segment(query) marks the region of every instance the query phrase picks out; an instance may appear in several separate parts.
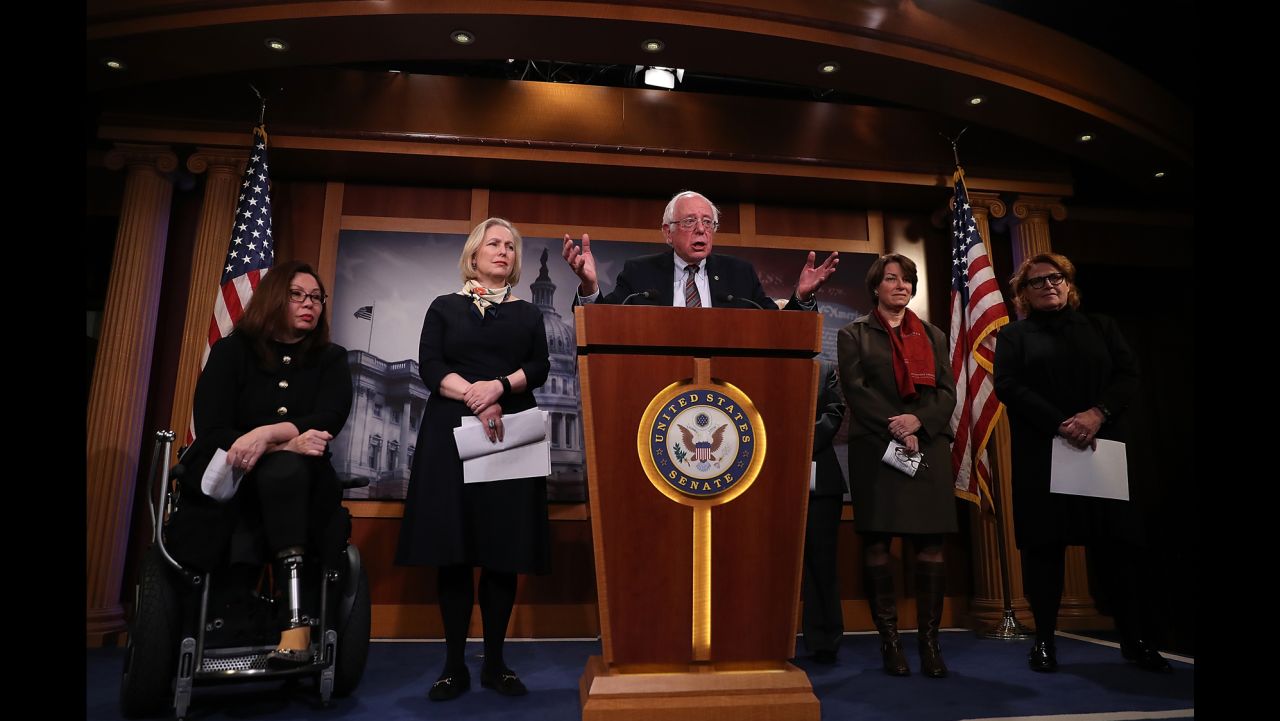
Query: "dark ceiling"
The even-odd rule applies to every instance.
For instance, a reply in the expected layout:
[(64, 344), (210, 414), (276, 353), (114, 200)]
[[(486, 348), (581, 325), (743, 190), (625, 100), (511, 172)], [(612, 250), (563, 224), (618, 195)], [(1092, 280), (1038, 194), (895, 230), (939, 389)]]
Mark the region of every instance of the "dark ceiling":
[[(1192, 108), (1196, 86), (1195, 6), (1187, 0), (1159, 3), (969, 0), (854, 0), (830, 3), (746, 2), (743, 9), (722, 3), (584, 2), (582, 18), (549, 17), (533, 2), (527, 11), (508, 12), (502, 2), (438, 3), (427, 13), (411, 2), (372, 3), (388, 11), (329, 18), (311, 2), (281, 3), (277, 15), (236, 2), (209, 0), (98, 0), (90, 2), (87, 65), (91, 108), (128, 113), (128, 96), (170, 94), (174, 81), (189, 85), (290, 67), (325, 67), (631, 88), (640, 86), (635, 64), (653, 61), (635, 48), (635, 36), (662, 36), (669, 44), (659, 63), (688, 68), (676, 92), (743, 96), (897, 109), (923, 114), (935, 126), (967, 131), (973, 146), (1032, 141), (1070, 171), (1075, 203), (1155, 208), (1186, 206), (1193, 190)], [(449, 43), (442, 28), (472, 28), (485, 41), (467, 49)], [(294, 47), (286, 57), (262, 52), (264, 35), (287, 37)], [(842, 72), (826, 84), (812, 70), (822, 59), (840, 59)], [(127, 73), (106, 73), (98, 62), (105, 56), (128, 58)], [(971, 110), (957, 102), (973, 92), (989, 96), (991, 109)], [(1003, 14), (1011, 13), (1085, 43), (1105, 56)], [(1081, 128), (1100, 135), (1091, 148), (1067, 139)], [(724, 26), (708, 27), (696, 12), (721, 11)], [(1168, 168), (1169, 178), (1152, 181), (1153, 167)], [(475, 7), (475, 14), (448, 13), (452, 5)], [(597, 4), (615, 12), (591, 15)]]

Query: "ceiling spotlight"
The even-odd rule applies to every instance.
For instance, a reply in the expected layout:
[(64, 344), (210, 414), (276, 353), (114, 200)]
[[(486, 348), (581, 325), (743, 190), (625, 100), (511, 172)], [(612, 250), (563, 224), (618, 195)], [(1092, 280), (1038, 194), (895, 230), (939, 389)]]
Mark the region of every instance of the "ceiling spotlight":
[(1159, 179), (1164, 178), (1167, 174), (1163, 171), (1156, 171), (1153, 175), (1154, 178)]
[(665, 67), (651, 66), (644, 71), (644, 85), (666, 89), (674, 89), (677, 78), (677, 72), (683, 76), (683, 70), (677, 71), (672, 68)]
[(275, 38), (268, 38), (263, 43), (270, 49), (277, 52), (286, 52), (290, 49), (288, 43), (282, 40)]
[(125, 63), (115, 58), (106, 58), (101, 62), (109, 69), (116, 71), (122, 71), (126, 69)]
[(662, 51), (665, 47), (665, 43), (658, 39), (647, 39), (641, 43), (641, 49), (650, 53), (657, 53)]
[(984, 96), (980, 95), (976, 95), (967, 99), (966, 103), (972, 106), (977, 106), (983, 104), (986, 100)]
[(818, 67), (818, 72), (822, 74), (833, 74), (839, 71), (840, 67), (839, 63), (832, 61), (821, 63)]
[(1095, 136), (1090, 133), (1084, 133), (1077, 136), (1077, 141), (1081, 143), (1088, 143), (1094, 140)]
[(472, 32), (465, 30), (456, 30), (450, 33), (451, 40), (456, 43), (462, 45), (469, 45), (475, 42), (475, 36)]

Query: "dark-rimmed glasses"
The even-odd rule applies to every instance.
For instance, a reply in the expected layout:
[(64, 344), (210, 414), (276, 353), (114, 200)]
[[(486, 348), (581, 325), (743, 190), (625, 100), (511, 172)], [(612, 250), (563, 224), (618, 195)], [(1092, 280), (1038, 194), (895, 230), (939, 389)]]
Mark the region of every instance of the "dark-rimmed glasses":
[(928, 464), (924, 460), (923, 451), (913, 454), (907, 451), (905, 447), (899, 446), (894, 449), (895, 455), (898, 461), (902, 464), (915, 470), (920, 467), (929, 468)]
[(1054, 287), (1060, 286), (1065, 279), (1065, 275), (1061, 272), (1057, 272), (1046, 275), (1032, 278), (1028, 278), (1027, 282), (1030, 287), (1037, 290), (1045, 287), (1046, 283)]
[(327, 296), (318, 291), (309, 294), (299, 289), (295, 288), (291, 288), (288, 294), (289, 300), (294, 303), (300, 304), (304, 303), (306, 299), (310, 299), (315, 305), (322, 305), (326, 302)]

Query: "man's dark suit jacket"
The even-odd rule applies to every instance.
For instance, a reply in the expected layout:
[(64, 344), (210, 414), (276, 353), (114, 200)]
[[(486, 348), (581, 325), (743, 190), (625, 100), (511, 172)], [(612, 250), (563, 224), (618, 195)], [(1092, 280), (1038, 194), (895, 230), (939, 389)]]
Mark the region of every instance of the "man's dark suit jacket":
[(815, 494), (841, 496), (848, 490), (833, 444), (836, 435), (842, 424), (846, 406), (840, 390), (836, 364), (829, 361), (821, 361), (821, 376), (817, 396), (817, 414), (815, 430), (813, 460), (817, 462)]
[[(630, 295), (647, 290), (656, 291), (656, 299), (634, 298), (628, 305), (673, 306), (674, 268), (674, 250), (628, 259), (617, 279), (613, 291), (599, 296), (595, 303), (620, 304)], [(777, 308), (774, 301), (766, 295), (751, 263), (731, 256), (712, 253), (706, 259), (712, 307), (752, 308), (743, 299), (749, 299), (765, 310)], [(789, 310), (804, 310), (793, 293), (785, 308)], [(731, 294), (736, 299), (731, 302), (725, 299)]]

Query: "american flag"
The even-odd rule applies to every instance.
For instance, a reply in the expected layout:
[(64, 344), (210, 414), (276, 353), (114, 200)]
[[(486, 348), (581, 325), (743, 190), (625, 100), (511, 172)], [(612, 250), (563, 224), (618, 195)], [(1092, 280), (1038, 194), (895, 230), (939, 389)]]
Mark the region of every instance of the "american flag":
[[(201, 359), (202, 370), (214, 344), (233, 330), (260, 281), (273, 264), (274, 250), (268, 169), (267, 136), (262, 125), (254, 128), (252, 145), (247, 166), (243, 176), (228, 250), (208, 332), (208, 342)], [(193, 420), (188, 430), (187, 444), (195, 438)]]
[(962, 170), (958, 169), (953, 179), (955, 189), (952, 234), (953, 241), (950, 334), (950, 354), (957, 399), (950, 425), (955, 437), (952, 449), (952, 465), (955, 481), (955, 495), (977, 503), (981, 494), (989, 495), (990, 466), (986, 449), (990, 435), (1004, 408), (995, 396), (992, 372), (997, 329), (1009, 322), (1008, 313), (992, 265), (977, 227), (964, 183)]

